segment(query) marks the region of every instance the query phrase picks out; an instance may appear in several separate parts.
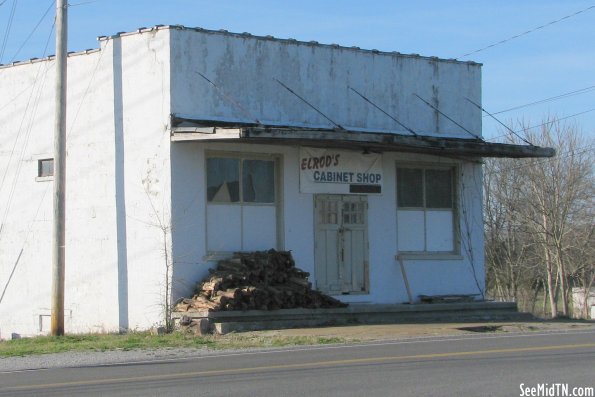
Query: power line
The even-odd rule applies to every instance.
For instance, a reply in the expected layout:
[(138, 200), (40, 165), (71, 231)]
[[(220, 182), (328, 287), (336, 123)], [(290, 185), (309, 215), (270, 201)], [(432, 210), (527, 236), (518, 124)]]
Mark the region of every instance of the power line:
[[(9, 105), (13, 101), (28, 90), (30, 87), (32, 90), (27, 101), (27, 104), (23, 113), (23, 118), (17, 131), (17, 135), (15, 139), (3, 177), (0, 183), (0, 193), (4, 185), (4, 182), (14, 154), (18, 140), (19, 140), (22, 129), (29, 106), (34, 95), (36, 86), (39, 80), (41, 71), (43, 64), (40, 65), (35, 76), (33, 84), (29, 87), (22, 91), (18, 94), (8, 103), (0, 109), (0, 110)], [(53, 31), (54, 26), (52, 24), (52, 29), (51, 29), (43, 52), (44, 56), (47, 51)], [(47, 74), (47, 66), (45, 72)], [(45, 81), (45, 73), (43, 78)]]
[(85, 5), (97, 2), (101, 0), (89, 0), (91, 1), (87, 1), (79, 3), (72, 4), (68, 4), (68, 7), (72, 8), (73, 7), (84, 5)]
[[(29, 226), (19, 253), (9, 277), (4, 286), (4, 288), (0, 297), (0, 302), (3, 300), (4, 296), (18, 265), (26, 245), (30, 237), (33, 226), (37, 220), (40, 212), (40, 209), (51, 184), (48, 184), (45, 189), (38, 206), (33, 220)], [(84, 101), (88, 94), (92, 83), (94, 79), (104, 53), (102, 50), (87, 87), (80, 102), (70, 129), (71, 134), (75, 124), (80, 110)], [(7, 209), (9, 208), (12, 201), (14, 191), (10, 191)], [(49, 37), (44, 50), (44, 57), (47, 50), (54, 26), (52, 26), (52, 30)], [(3, 225), (6, 218), (6, 214), (5, 212), (4, 220), (0, 226), (0, 239), (2, 233)], [(20, 166), (22, 163), (22, 159), (17, 168), (17, 175), (14, 180), (18, 179), (18, 175), (20, 172)], [(17, 97), (19, 96), (28, 89), (27, 89), (18, 94)], [(34, 85), (37, 83), (38, 77), (36, 77)], [(33, 113), (32, 119), (34, 118), (36, 107)], [(40, 88), (39, 92), (41, 93), (42, 89)], [(13, 153), (15, 148), (13, 147)], [(3, 180), (0, 189), (3, 184)]]
[(67, 134), (67, 149), (69, 148), (68, 144), (71, 144), (70, 140), (68, 140), (73, 131), (77, 121), (84, 102), (90, 91), (91, 86), (94, 80), (98, 70), (105, 51), (101, 51), (98, 58), (97, 63), (96, 63), (86, 88), (81, 99), (72, 119), (69, 130)]
[(13, 0), (12, 7), (10, 13), (9, 19), (5, 33), (4, 40), (3, 39), (2, 47), (0, 51), (0, 64), (2, 64), (2, 61), (8, 40), (10, 33), (16, 10), (16, 7), (18, 0)]
[[(21, 157), (16, 170), (16, 174), (10, 191), (7, 204), (4, 215), (0, 224), (0, 241), (2, 236), (2, 229), (7, 217), (12, 201), (14, 194), (15, 185), (19, 175), (23, 161), (23, 155), (27, 144), (28, 138), (33, 127), (33, 122), (40, 97), (37, 97), (34, 104), (33, 113), (27, 132), (21, 151)], [(103, 50), (99, 56), (96, 64), (87, 86), (76, 111), (70, 128), (69, 135), (72, 133), (82, 106), (89, 93), (91, 85), (95, 77), (102, 59), (104, 51)], [(0, 191), (2, 190), (8, 169), (10, 165), (22, 127), (24, 121), (24, 117), (12, 150), (8, 164), (1, 182), (0, 185)], [(48, 47), (53, 31), (54, 25), (52, 25), (52, 29), (48, 38), (44, 51), (44, 57)], [(41, 64), (33, 86), (37, 84), (39, 78), (39, 74), (43, 65)], [(40, 95), (43, 90), (43, 81), (41, 82), (42, 86), (37, 90)], [(27, 109), (34, 93), (33, 91), (30, 96)], [(27, 90), (27, 89), (18, 94), (17, 97)], [(49, 67), (46, 67), (45, 72), (47, 73)], [(15, 269), (18, 262), (18, 258), (15, 264)], [(45, 80), (45, 73), (43, 77)], [(28, 112), (26, 108), (25, 113)]]
[(443, 112), (415, 93), (412, 94), (415, 96), (424, 103), (428, 106), (436, 111), (441, 115), (474, 137), (479, 140), (483, 140), (480, 136), (470, 131), (447, 115)]
[[(33, 103), (31, 113), (31, 118), (29, 124), (25, 129), (25, 137), (24, 135), (20, 156), (10, 190), (8, 196), (6, 205), (2, 219), (0, 223), (0, 241), (2, 236), (2, 227), (5, 223), (11, 206), (22, 165), (25, 152), (34, 123), (35, 117), (43, 90), (49, 66), (41, 64), (36, 74), (34, 84), (27, 103), (9, 158), (4, 174), (0, 183), (0, 192), (2, 190), (16, 147), (25, 123), (26, 115), (33, 99)], [(44, 57), (48, 48), (53, 31), (53, 24), (44, 49)], [(43, 76), (40, 76), (43, 65), (46, 66)], [(35, 86), (42, 77), (38, 87)], [(37, 95), (35, 99), (33, 97)]]
[[(520, 133), (524, 131), (552, 124), (557, 122), (563, 120), (574, 117), (594, 111), (595, 111), (595, 108), (593, 108), (588, 110), (570, 115), (563, 117), (557, 117), (554, 119), (550, 121), (540, 124), (524, 128), (521, 130), (514, 131), (517, 133)], [(494, 141), (498, 139), (509, 135), (508, 133), (506, 134), (498, 135), (498, 136), (487, 139), (485, 140), (488, 141)]]
[(480, 105), (476, 103), (470, 99), (466, 97), (465, 99), (477, 107), (491, 117), (496, 121), (503, 126), (509, 131), (523, 141), (531, 146), (534, 146), (531, 142), (521, 136), (511, 129), (505, 124), (495, 117), (495, 116)]
[(595, 90), (595, 85), (568, 92), (544, 99), (521, 105), (499, 111), (491, 114), (499, 114), (531, 106), (544, 103), (566, 98), (572, 96), (587, 93)]
[(14, 101), (30, 89), (35, 85), (35, 81), (34, 83), (30, 85), (17, 94), (12, 98), (7, 101), (4, 105), (0, 106), (0, 111), (9, 106), (14, 104)]
[(0, 296), (0, 303), (1, 303), (9, 286), (13, 276), (16, 270), (20, 260), (30, 236), (34, 225), (39, 215), (41, 207), (45, 199), (47, 193), (49, 189), (50, 184), (47, 184), (38, 206), (34, 217), (26, 233), (25, 238), (22, 245), (12, 270), (5, 284), (1, 295)]
[[(37, 91), (36, 96), (32, 105), (31, 116), (27, 126), (25, 126), (25, 136), (24, 136), (19, 158), (11, 186), (8, 195), (7, 202), (0, 225), (4, 225), (8, 217), (18, 182), (28, 144), (35, 122), (35, 118), (43, 91), (43, 87), (44, 87), (48, 69), (46, 68), (45, 73)], [(24, 115), (19, 130), (19, 135), (25, 121), (26, 115)], [(30, 99), (32, 98), (34, 93), (32, 92)], [(7, 170), (10, 165), (9, 163), (7, 166)], [(3, 178), (2, 183), (5, 182)], [(15, 147), (16, 145), (16, 139), (15, 141)]]
[(15, 60), (17, 56), (35, 32), (42, 22), (46, 17), (51, 9), (52, 9), (54, 4), (54, 0), (52, 0), (49, 6), (44, 13), (33, 29), (11, 59), (10, 62), (11, 63)]
[(463, 55), (456, 58), (457, 59), (463, 58), (468, 56), (485, 50), (510, 41), (514, 39), (518, 38), (544, 28), (565, 20), (595, 8), (595, 5), (587, 7), (587, 8), (561, 18), (542, 25), (521, 33), (479, 49)]
[(500, 168), (497, 170), (486, 173), (486, 175), (490, 175), (495, 173), (499, 173), (503, 171), (510, 171), (523, 168), (537, 165), (551, 161), (556, 160), (578, 156), (590, 152), (595, 151), (595, 143), (590, 145), (586, 146), (586, 148), (580, 151), (568, 150), (567, 152), (561, 153), (554, 157), (542, 159), (543, 160), (536, 160), (529, 163), (519, 165), (511, 167)]

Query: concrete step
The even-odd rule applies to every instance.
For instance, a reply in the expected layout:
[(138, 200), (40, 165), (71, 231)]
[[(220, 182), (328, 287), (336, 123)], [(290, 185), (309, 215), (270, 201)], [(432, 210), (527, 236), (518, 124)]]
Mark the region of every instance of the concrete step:
[(211, 331), (217, 333), (224, 334), (235, 331), (245, 331), (329, 326), (363, 324), (420, 323), (447, 322), (508, 321), (526, 321), (534, 319), (529, 313), (518, 313), (516, 303), (500, 302), (467, 302), (463, 303), (415, 304), (352, 304), (345, 308), (325, 309), (287, 309), (267, 311), (254, 310), (246, 311), (228, 311), (210, 312), (206, 311), (192, 312), (173, 312), (174, 321), (178, 324), (185, 315), (186, 320), (207, 320)]

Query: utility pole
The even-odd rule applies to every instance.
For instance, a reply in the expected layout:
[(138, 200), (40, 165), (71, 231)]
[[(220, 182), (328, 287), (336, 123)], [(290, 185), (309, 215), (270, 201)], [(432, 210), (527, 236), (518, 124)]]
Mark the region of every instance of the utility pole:
[(66, 156), (65, 150), (66, 146), (66, 108), (67, 72), (67, 0), (56, 0), (56, 53), (55, 57), (56, 67), (56, 75), (54, 141), (54, 184), (53, 207), (53, 231), (52, 252), (53, 256), (52, 277), (52, 299), (51, 322), (51, 335), (56, 336), (64, 336), (64, 303), (65, 269), (65, 188)]

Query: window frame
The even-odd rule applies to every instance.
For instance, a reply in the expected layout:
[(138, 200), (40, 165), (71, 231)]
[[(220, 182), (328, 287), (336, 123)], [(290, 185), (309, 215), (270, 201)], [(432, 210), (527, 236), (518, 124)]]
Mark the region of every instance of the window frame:
[[(55, 171), (55, 161), (53, 157), (41, 157), (36, 159), (37, 161), (37, 175), (35, 178), (36, 182), (52, 181), (54, 177)], [(51, 161), (52, 165), (52, 172), (48, 174), (44, 174), (42, 173), (43, 167), (43, 163), (47, 161)]]
[[(456, 163), (438, 163), (426, 162), (422, 163), (406, 162), (396, 162), (395, 173), (395, 205), (397, 217), (397, 239), (399, 230), (399, 211), (423, 211), (424, 217), (423, 236), (424, 234), (424, 250), (402, 250), (397, 242), (398, 255), (416, 259), (460, 259), (460, 232), (459, 205), (460, 201), (459, 176), (460, 165)], [(453, 249), (448, 251), (431, 251), (427, 249), (428, 243), (428, 233), (426, 219), (428, 211), (436, 212), (443, 211), (452, 211), (452, 217)], [(426, 170), (451, 170), (451, 208), (433, 208), (427, 207), (426, 184)], [(423, 206), (419, 207), (399, 207), (398, 199), (399, 195), (399, 187), (398, 170), (404, 168), (422, 170), (422, 196)]]
[[(280, 156), (272, 154), (270, 155), (255, 153), (242, 152), (238, 153), (234, 152), (212, 152), (210, 151), (205, 154), (205, 164), (204, 168), (205, 172), (205, 201), (206, 205), (238, 205), (247, 206), (251, 205), (256, 206), (274, 206), (279, 207), (280, 201), (280, 187), (279, 182), (280, 160)], [(235, 159), (239, 160), (238, 193), (238, 201), (222, 202), (224, 201), (209, 201), (208, 196), (208, 160), (212, 158)], [(243, 164), (244, 160), (254, 160), (269, 161), (273, 162), (273, 168), (274, 172), (273, 181), (273, 192), (274, 198), (273, 202), (256, 202), (244, 201), (243, 176)]]
[[(205, 188), (204, 195), (205, 245), (205, 253), (204, 260), (218, 260), (228, 258), (234, 251), (218, 251), (209, 249), (209, 233), (207, 221), (208, 206), (226, 206), (275, 207), (276, 217), (275, 223), (276, 231), (276, 249), (280, 250), (284, 250), (284, 236), (283, 195), (282, 174), (283, 158), (282, 154), (276, 153), (261, 153), (237, 151), (205, 150), (203, 171)], [(240, 178), (239, 185), (242, 185), (242, 165), (243, 160), (259, 160), (272, 161), (274, 165), (274, 202), (270, 203), (244, 202), (242, 193), (240, 189), (240, 200), (236, 202), (208, 201), (208, 189), (207, 185), (208, 175), (208, 158), (231, 158), (240, 160), (239, 172)]]

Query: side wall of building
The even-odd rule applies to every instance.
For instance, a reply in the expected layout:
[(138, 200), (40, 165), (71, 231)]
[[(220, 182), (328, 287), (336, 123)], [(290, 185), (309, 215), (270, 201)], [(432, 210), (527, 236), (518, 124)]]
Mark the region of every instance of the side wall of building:
[[(165, 31), (102, 39), (100, 51), (71, 55), (68, 61), (66, 236), (65, 332), (105, 332), (123, 329), (143, 329), (164, 322), (165, 293), (168, 282), (166, 264), (171, 256), (170, 229), (169, 93), (170, 87), (169, 56), (169, 33)], [(30, 335), (49, 332), (52, 257), (51, 252), (52, 198), (53, 183), (50, 177), (36, 180), (38, 160), (53, 157), (54, 84), (53, 61), (44, 60), (0, 69), (0, 86), (4, 98), (0, 104), (0, 171), (2, 180), (0, 199), (2, 230), (0, 234), (0, 290), (4, 294), (0, 303), (0, 338), (10, 338), (11, 334)]]
[[(51, 250), (53, 211), (52, 206), (53, 184), (52, 178), (38, 178), (38, 160), (53, 158), (54, 116), (54, 62), (47, 60), (0, 69), (0, 78), (4, 100), (0, 123), (2, 184), (0, 194), (2, 213), (2, 232), (0, 236), (0, 279), (4, 293), (0, 307), (0, 331), (3, 338), (16, 334), (25, 335), (49, 332), (50, 319), (52, 255)], [(113, 107), (107, 105), (113, 102), (113, 81), (111, 71), (111, 55), (104, 52), (69, 56), (68, 63), (67, 160), (67, 184), (65, 325), (68, 332), (75, 330), (102, 331), (118, 328), (117, 276), (115, 245), (112, 241), (115, 231), (114, 142)]]
[(117, 205), (116, 214), (120, 309), (120, 327), (128, 329), (143, 329), (164, 323), (171, 259), (171, 205), (169, 116), (170, 112), (170, 83), (169, 32), (153, 30), (137, 34), (131, 34), (109, 39), (105, 45), (114, 47), (114, 106), (117, 110), (114, 117), (116, 146), (114, 182), (118, 191), (116, 195)]

